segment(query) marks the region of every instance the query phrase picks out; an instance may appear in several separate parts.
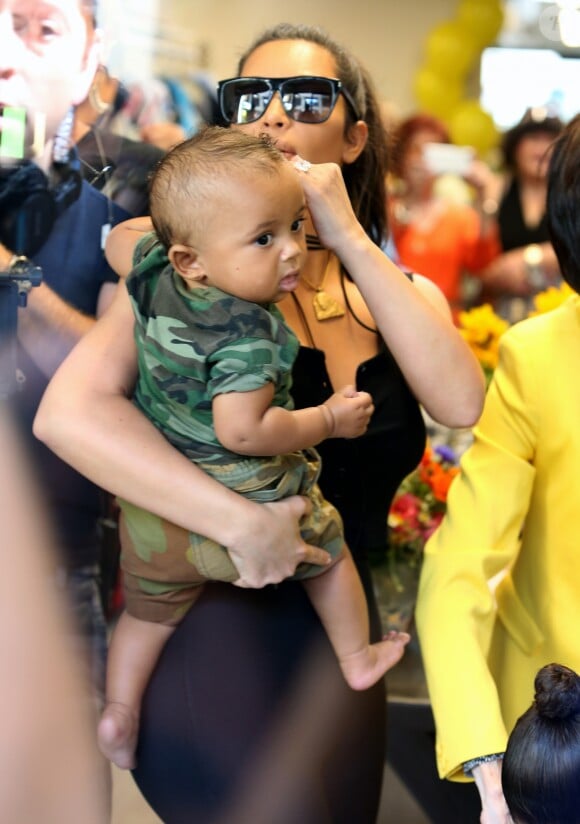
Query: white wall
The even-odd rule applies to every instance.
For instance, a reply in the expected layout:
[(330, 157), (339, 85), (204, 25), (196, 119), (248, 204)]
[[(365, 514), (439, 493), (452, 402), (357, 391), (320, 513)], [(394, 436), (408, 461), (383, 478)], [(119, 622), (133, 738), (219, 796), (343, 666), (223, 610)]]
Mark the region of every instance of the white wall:
[[(403, 113), (413, 110), (412, 78), (423, 57), (422, 48), (425, 37), (435, 24), (454, 17), (458, 0), (306, 0), (295, 0), (291, 3), (272, 0), (166, 0), (132, 3), (126, 0), (121, 5), (118, 1), (111, 5), (110, 19), (115, 21), (113, 26), (108, 25), (106, 7), (103, 16), (111, 55), (115, 56), (121, 77), (140, 71), (151, 55), (156, 74), (165, 71), (177, 77), (188, 68), (205, 68), (218, 79), (234, 75), (238, 56), (263, 28), (278, 22), (304, 23), (322, 25), (333, 36), (351, 48), (366, 65), (373, 76), (380, 95), (396, 104)], [(155, 29), (158, 39), (155, 46), (143, 36), (134, 33)], [(123, 24), (119, 20), (119, 6), (125, 10)]]

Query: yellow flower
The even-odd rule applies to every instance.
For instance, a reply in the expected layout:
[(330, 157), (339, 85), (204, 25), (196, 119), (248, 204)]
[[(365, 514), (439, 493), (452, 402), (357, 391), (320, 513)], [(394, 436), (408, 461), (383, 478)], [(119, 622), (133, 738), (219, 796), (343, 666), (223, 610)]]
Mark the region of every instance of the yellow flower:
[[(498, 363), (500, 338), (509, 327), (509, 323), (498, 315), (490, 304), (484, 304), (459, 313), (459, 331), (472, 350), (484, 372), (488, 383)], [(535, 309), (527, 315), (531, 317), (551, 311), (564, 302), (574, 291), (563, 281), (558, 287), (553, 286), (535, 295), (534, 300)]]
[(484, 304), (459, 313), (459, 331), (470, 347), (484, 370), (487, 374), (496, 367), (498, 362), (498, 356), (499, 340), (509, 326), (508, 322), (496, 314), (490, 304)]
[(531, 317), (545, 313), (556, 308), (568, 298), (574, 292), (566, 282), (562, 282), (562, 284), (558, 287), (553, 286), (544, 291), (537, 294), (534, 298), (534, 302), (535, 310), (529, 313), (529, 317)]

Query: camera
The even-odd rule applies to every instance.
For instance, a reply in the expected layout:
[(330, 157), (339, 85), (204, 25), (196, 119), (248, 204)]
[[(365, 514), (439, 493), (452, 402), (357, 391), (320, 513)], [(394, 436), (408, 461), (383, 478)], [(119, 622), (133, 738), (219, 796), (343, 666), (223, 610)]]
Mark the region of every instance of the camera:
[(0, 107), (0, 242), (17, 255), (33, 256), (45, 243), (58, 216), (80, 196), (82, 183), (78, 158), (73, 149), (66, 163), (53, 163), (49, 178), (30, 158), (34, 153), (34, 145), (44, 142), (44, 120), (38, 116), (34, 120), (34, 130), (25, 108), (12, 106)]
[(54, 173), (56, 184), (53, 188), (47, 177), (39, 167), (31, 161), (24, 161), (0, 169), (0, 242), (18, 255), (33, 256), (45, 243), (58, 216), (79, 197), (82, 183), (76, 161), (66, 164), (54, 164)]

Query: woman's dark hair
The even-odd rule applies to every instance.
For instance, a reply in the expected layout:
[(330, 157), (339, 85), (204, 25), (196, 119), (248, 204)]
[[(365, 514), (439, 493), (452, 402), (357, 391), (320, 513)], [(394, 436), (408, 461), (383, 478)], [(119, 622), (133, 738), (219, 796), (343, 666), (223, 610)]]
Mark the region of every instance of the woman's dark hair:
[(513, 172), (516, 168), (515, 156), (517, 148), (522, 139), (530, 135), (540, 133), (555, 137), (560, 133), (563, 127), (563, 123), (558, 117), (548, 114), (544, 108), (538, 109), (528, 109), (520, 121), (503, 135), (501, 146), (504, 164), (507, 169)]
[(418, 132), (431, 131), (437, 138), (438, 142), (445, 143), (450, 143), (451, 139), (448, 129), (442, 121), (428, 113), (417, 113), (402, 120), (394, 129), (391, 138), (391, 168), (395, 175), (401, 177), (404, 156), (410, 143)]
[[(376, 93), (368, 72), (346, 48), (331, 38), (323, 29), (314, 26), (283, 23), (265, 30), (242, 55), (238, 64), (237, 73), (241, 74), (245, 63), (253, 52), (261, 45), (278, 40), (302, 40), (316, 44), (327, 50), (335, 59), (338, 78), (353, 97), (361, 118), (368, 126), (368, 139), (365, 147), (356, 161), (343, 167), (343, 176), (355, 213), (368, 235), (377, 245), (381, 245), (387, 235), (387, 222), (385, 200), (385, 177), (387, 169), (387, 152), (386, 137)], [(348, 106), (345, 133), (354, 122), (354, 117)]]
[(555, 140), (549, 165), (546, 216), (550, 238), (558, 260), (562, 276), (574, 291), (580, 292), (580, 115), (576, 115)]
[(533, 704), (518, 720), (509, 738), (502, 769), (502, 783), (504, 795), (512, 817), (517, 824), (580, 824), (580, 678), (572, 669), (553, 663), (542, 668), (534, 678), (535, 696)]

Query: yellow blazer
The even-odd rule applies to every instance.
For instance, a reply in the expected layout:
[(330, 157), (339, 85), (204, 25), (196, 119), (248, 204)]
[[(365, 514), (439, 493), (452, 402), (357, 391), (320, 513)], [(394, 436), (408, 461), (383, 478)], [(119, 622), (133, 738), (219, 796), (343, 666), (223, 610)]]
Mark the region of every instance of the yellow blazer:
[[(533, 699), (533, 680), (540, 666), (555, 661), (580, 671), (580, 298), (575, 294), (557, 309), (513, 326), (501, 339), (499, 364), (487, 395), (483, 416), (474, 431), (475, 441), (463, 456), (460, 473), (451, 486), (446, 517), (426, 547), (417, 605), (416, 618), (437, 732), (436, 754), (440, 777), (462, 780), (462, 762), (483, 755), (505, 751), (508, 732)], [(509, 567), (493, 595), (487, 581)]]

